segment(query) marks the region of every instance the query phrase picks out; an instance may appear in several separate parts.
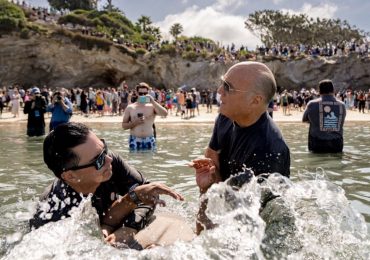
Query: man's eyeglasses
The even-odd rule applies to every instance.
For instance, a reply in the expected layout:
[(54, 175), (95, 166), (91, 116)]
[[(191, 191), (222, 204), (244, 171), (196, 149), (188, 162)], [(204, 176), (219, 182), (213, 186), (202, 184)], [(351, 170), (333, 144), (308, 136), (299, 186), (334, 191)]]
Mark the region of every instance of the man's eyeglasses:
[(222, 76), (221, 79), (222, 84), (221, 84), (225, 93), (236, 92), (244, 92), (242, 93), (251, 92), (249, 91), (239, 90), (234, 88), (231, 84), (232, 83), (227, 82), (224, 78), (224, 76)]
[(140, 96), (144, 96), (148, 94), (148, 92), (138, 92), (139, 97)]
[(78, 170), (94, 166), (96, 170), (100, 170), (104, 166), (107, 153), (108, 153), (108, 148), (106, 144), (104, 139), (99, 139), (103, 142), (104, 146), (103, 150), (102, 151), (96, 158), (93, 162), (84, 165), (71, 167), (66, 169), (64, 169), (64, 171), (73, 170)]

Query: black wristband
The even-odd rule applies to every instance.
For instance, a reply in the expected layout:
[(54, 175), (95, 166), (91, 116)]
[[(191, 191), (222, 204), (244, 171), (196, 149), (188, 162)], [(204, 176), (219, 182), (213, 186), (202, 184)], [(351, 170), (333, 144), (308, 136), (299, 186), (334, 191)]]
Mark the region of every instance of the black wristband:
[(139, 187), (139, 184), (134, 184), (134, 185), (130, 187), (128, 194), (131, 200), (137, 205), (141, 204), (142, 202), (137, 195), (134, 190), (138, 185)]

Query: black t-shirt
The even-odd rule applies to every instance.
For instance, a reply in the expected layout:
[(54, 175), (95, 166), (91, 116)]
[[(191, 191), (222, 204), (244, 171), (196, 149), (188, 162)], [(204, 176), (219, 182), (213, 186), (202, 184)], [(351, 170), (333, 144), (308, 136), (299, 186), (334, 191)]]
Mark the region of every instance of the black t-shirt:
[[(108, 154), (113, 158), (112, 165), (112, 177), (107, 181), (100, 184), (92, 198), (92, 204), (96, 209), (100, 219), (104, 216), (103, 215), (112, 204), (116, 200), (121, 196), (123, 196), (129, 191), (130, 187), (137, 183), (142, 184), (146, 182), (141, 173), (134, 168), (129, 166), (120, 156), (113, 153)], [(30, 227), (37, 228), (49, 222), (55, 222), (67, 217), (70, 217), (70, 210), (74, 207), (78, 207), (82, 199), (81, 195), (74, 190), (62, 180), (57, 178), (47, 189), (41, 197), (37, 210), (34, 216), (30, 221)]]
[[(27, 127), (39, 127), (43, 128), (45, 125), (44, 118), (44, 114), (46, 111), (47, 104), (45, 98), (41, 97), (38, 97), (35, 101), (31, 100), (25, 102), (24, 108), (23, 112), (28, 115)], [(33, 109), (32, 107), (32, 103), (35, 102), (35, 105)]]
[(223, 181), (231, 176), (245, 171), (245, 169), (251, 168), (256, 176), (263, 173), (273, 173), (277, 172), (288, 177), (290, 176), (290, 156), (289, 149), (284, 140), (280, 131), (267, 113), (264, 113), (256, 123), (251, 126), (242, 128), (225, 116), (220, 114), (216, 121), (212, 137), (210, 142), (209, 147), (219, 153), (220, 169), (220, 174)]
[(308, 146), (309, 150), (315, 152), (341, 152), (343, 148), (343, 127), (346, 115), (346, 111), (345, 104), (337, 99), (332, 95), (321, 95), (323, 96), (309, 102), (303, 115), (302, 122), (309, 122)]

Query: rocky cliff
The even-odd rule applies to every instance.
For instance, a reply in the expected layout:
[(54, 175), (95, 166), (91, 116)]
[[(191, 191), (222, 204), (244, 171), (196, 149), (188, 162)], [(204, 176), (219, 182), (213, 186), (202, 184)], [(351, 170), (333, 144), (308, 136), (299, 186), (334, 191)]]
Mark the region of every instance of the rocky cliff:
[[(16, 36), (3, 36), (0, 40), (0, 85), (6, 85), (17, 83), (27, 86), (34, 84), (41, 86), (46, 85), (53, 87), (84, 87), (91, 86), (95, 87), (116, 86), (124, 80), (131, 86), (141, 81), (145, 81), (154, 86), (163, 86), (169, 88), (175, 88), (185, 85), (198, 88), (216, 88), (219, 78), (232, 64), (223, 64), (203, 59), (193, 62), (177, 57), (148, 53), (135, 58), (122, 52), (116, 46), (111, 46), (109, 51), (95, 49), (91, 50), (84, 50), (75, 45), (66, 37), (34, 36), (29, 39), (21, 39)], [(284, 61), (277, 59), (271, 61), (263, 60), (273, 72), (280, 87), (289, 89), (316, 86), (318, 81), (325, 78), (333, 79), (337, 88), (350, 86), (365, 89), (370, 87), (370, 59), (351, 56), (330, 59), (316, 58), (309, 58)]]

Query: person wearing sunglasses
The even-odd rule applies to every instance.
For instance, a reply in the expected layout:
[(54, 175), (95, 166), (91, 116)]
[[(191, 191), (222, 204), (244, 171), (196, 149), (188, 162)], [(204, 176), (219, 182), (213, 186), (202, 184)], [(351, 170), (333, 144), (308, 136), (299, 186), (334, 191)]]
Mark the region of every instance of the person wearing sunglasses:
[[(253, 174), (257, 176), (264, 173), (279, 173), (285, 177), (290, 177), (290, 154), (289, 149), (280, 131), (271, 118), (267, 113), (268, 104), (276, 92), (276, 83), (272, 72), (266, 65), (256, 62), (241, 62), (232, 66), (221, 79), (218, 91), (220, 95), (220, 103), (219, 114), (215, 123), (212, 136), (205, 153), (205, 158), (196, 159), (189, 165), (195, 168), (197, 185), (203, 195), (213, 184), (223, 181), (242, 172), (242, 182), (236, 181), (240, 185), (252, 178)], [(198, 214), (197, 229), (198, 234), (205, 228), (209, 228), (213, 226), (205, 214), (207, 202), (203, 201)]]
[(128, 106), (124, 112), (122, 124), (124, 130), (130, 129), (129, 144), (130, 151), (147, 150), (156, 150), (156, 145), (155, 130), (154, 123), (156, 115), (163, 116), (167, 116), (167, 110), (158, 103), (154, 99), (149, 93), (151, 89), (147, 83), (143, 82), (136, 86), (136, 90), (138, 94), (138, 97), (136, 101)]
[(108, 150), (107, 142), (103, 139), (99, 139), (85, 124), (71, 122), (59, 125), (45, 138), (43, 146), (44, 160), (46, 164), (56, 177), (52, 184), (48, 187), (40, 199), (35, 215), (30, 221), (30, 229), (36, 229), (50, 222), (56, 222), (62, 219), (70, 217), (71, 208), (78, 207), (83, 198), (92, 193), (91, 201), (99, 216), (101, 228), (107, 242), (112, 244), (125, 241), (130, 248), (141, 249), (145, 247), (134, 239), (135, 234), (153, 221), (153, 212), (156, 204), (165, 205), (164, 201), (158, 196), (162, 194), (170, 196), (178, 200), (184, 200), (180, 194), (161, 183), (149, 183), (139, 171), (129, 165), (118, 155)]

